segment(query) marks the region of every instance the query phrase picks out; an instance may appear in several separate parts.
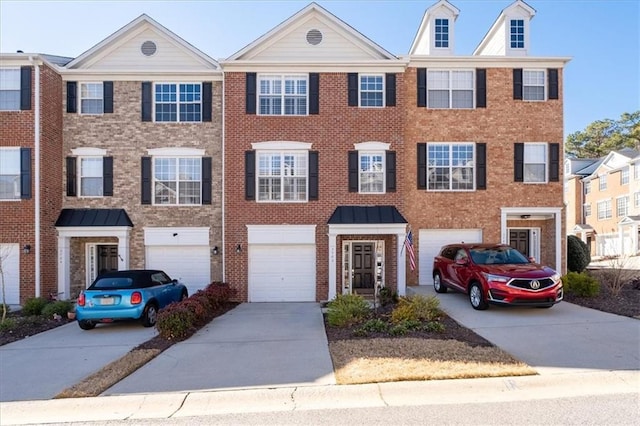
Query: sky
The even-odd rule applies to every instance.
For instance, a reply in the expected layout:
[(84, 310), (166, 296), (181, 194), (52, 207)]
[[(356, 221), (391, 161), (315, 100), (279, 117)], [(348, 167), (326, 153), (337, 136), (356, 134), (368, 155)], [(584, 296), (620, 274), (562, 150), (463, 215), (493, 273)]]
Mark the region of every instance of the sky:
[[(0, 52), (11, 53), (20, 50), (29, 53), (43, 53), (72, 57), (78, 56), (144, 13), (197, 48), (216, 60), (228, 57), (252, 42), (309, 4), (309, 1), (286, 0), (232, 1), (215, 0), (187, 1), (62, 1), (0, 0)], [(530, 57), (571, 57), (564, 71), (564, 102), (565, 136), (584, 129), (594, 121), (602, 119), (619, 119), (622, 113), (640, 110), (640, 0), (528, 0), (528, 4), (537, 11), (531, 23), (531, 40)], [(318, 4), (394, 55), (404, 55), (408, 53), (424, 13), (437, 0), (316, 0)], [(513, 0), (449, 0), (461, 11), (455, 25), (455, 55), (471, 55), (500, 13)]]

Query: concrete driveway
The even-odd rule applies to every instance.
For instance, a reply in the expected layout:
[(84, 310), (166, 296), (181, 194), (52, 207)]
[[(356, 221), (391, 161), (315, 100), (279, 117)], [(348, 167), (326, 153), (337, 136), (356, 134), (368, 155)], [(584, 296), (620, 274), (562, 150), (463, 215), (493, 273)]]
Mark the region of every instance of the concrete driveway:
[(155, 328), (144, 328), (138, 323), (99, 324), (94, 330), (84, 331), (74, 322), (0, 347), (0, 401), (8, 401), (49, 399), (97, 371), (109, 363), (118, 359), (140, 344), (157, 335)]
[(601, 370), (640, 370), (640, 320), (606, 313), (596, 310), (585, 308), (566, 302), (562, 302), (549, 309), (496, 307), (492, 306), (487, 311), (476, 311), (470, 305), (467, 295), (449, 290), (446, 294), (436, 294), (432, 286), (408, 286), (408, 294), (434, 295), (440, 300), (441, 308), (458, 323), (470, 329), (534, 368), (541, 374), (557, 374)]
[(319, 303), (245, 303), (215, 319), (186, 341), (174, 345), (144, 366), (106, 391), (104, 395), (159, 392), (184, 392), (196, 390), (325, 385), (335, 384), (332, 361), (330, 357), (321, 309)]

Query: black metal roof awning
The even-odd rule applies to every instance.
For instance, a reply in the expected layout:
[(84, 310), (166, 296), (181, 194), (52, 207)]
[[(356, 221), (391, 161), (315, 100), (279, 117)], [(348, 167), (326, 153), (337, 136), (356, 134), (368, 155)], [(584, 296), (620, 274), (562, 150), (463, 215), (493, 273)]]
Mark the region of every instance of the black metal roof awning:
[(96, 209), (84, 208), (82, 209), (63, 209), (60, 214), (55, 224), (56, 227), (114, 227), (119, 226), (134, 227), (132, 222), (124, 209)]
[(393, 206), (338, 206), (329, 219), (327, 224), (402, 224), (407, 222), (400, 212)]

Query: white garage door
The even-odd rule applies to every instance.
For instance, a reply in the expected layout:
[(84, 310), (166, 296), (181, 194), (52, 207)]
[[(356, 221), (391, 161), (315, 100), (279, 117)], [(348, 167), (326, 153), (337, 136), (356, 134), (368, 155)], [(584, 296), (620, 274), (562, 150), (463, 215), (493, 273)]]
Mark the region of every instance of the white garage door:
[(249, 302), (311, 302), (316, 300), (316, 260), (315, 245), (249, 245)]
[(419, 285), (428, 285), (432, 284), (433, 259), (438, 253), (441, 247), (446, 244), (463, 242), (468, 243), (475, 243), (482, 242), (482, 229), (419, 229)]
[(146, 249), (146, 267), (149, 269), (159, 269), (164, 271), (172, 278), (180, 280), (188, 289), (189, 295), (194, 294), (198, 290), (203, 289), (211, 282), (210, 269), (210, 258), (208, 246), (148, 246)]
[[(18, 305), (20, 297), (19, 282), (20, 284), (19, 265), (19, 257), (20, 253), (18, 244), (0, 244), (0, 260), (2, 263), (2, 271), (4, 276), (5, 286), (5, 294), (4, 303), (12, 305)], [(3, 301), (2, 294), (0, 291), (0, 301)]]

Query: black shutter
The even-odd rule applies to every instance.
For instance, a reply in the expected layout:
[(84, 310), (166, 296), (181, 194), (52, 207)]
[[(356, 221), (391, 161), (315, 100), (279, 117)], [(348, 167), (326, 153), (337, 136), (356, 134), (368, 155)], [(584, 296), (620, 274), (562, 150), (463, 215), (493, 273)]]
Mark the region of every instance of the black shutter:
[(427, 147), (425, 143), (418, 143), (417, 146), (417, 189), (427, 189)]
[(113, 157), (103, 157), (103, 196), (113, 196)]
[(515, 143), (514, 148), (514, 182), (523, 182), (524, 180), (523, 172), (524, 166), (524, 143)]
[(20, 92), (20, 110), (31, 110), (32, 78), (32, 66), (22, 66), (21, 69)]
[(513, 69), (513, 99), (518, 100), (523, 100), (523, 69)]
[(548, 99), (559, 99), (559, 88), (558, 73), (558, 69), (547, 69), (548, 77)]
[(348, 151), (348, 188), (349, 192), (358, 192), (359, 188), (359, 176), (358, 155), (358, 151)]
[(141, 89), (141, 120), (144, 122), (152, 122), (152, 112), (153, 108), (152, 99), (152, 82), (142, 82)]
[(476, 190), (486, 190), (486, 166), (487, 165), (486, 158), (486, 143), (476, 143)]
[(31, 199), (32, 195), (31, 188), (32, 177), (31, 156), (31, 148), (21, 148), (20, 151), (20, 199)]
[(559, 144), (557, 143), (549, 143), (549, 181), (554, 182), (559, 182), (560, 164)]
[(308, 160), (309, 174), (309, 200), (319, 200), (319, 167), (318, 158), (319, 156), (318, 151), (310, 151)]
[(426, 107), (427, 105), (426, 94), (427, 96), (427, 72), (426, 68), (417, 68), (417, 107)]
[(66, 85), (67, 89), (67, 113), (77, 113), (77, 83), (73, 81), (68, 81)]
[(256, 158), (255, 151), (250, 150), (245, 152), (245, 200), (256, 200), (255, 189), (255, 156)]
[(106, 113), (113, 113), (113, 81), (104, 81), (103, 84), (103, 111), (106, 115)]
[(212, 82), (202, 82), (202, 122), (212, 122)]
[(486, 69), (476, 69), (476, 108), (486, 108)]
[(152, 157), (141, 157), (141, 204), (145, 205), (152, 204)]
[(385, 76), (386, 82), (385, 80), (386, 90), (386, 106), (389, 107), (396, 106), (396, 74), (392, 73), (387, 73)]
[(77, 185), (76, 178), (77, 180), (76, 165), (76, 157), (66, 157), (66, 166), (67, 188), (67, 196), (71, 197), (75, 197), (77, 194)]
[(256, 91), (257, 77), (256, 73), (246, 73), (246, 114), (256, 114)]
[(309, 73), (309, 113), (314, 115), (319, 114), (319, 73)]
[(348, 79), (348, 106), (358, 106), (358, 73), (348, 73), (347, 77)]
[(212, 205), (212, 157), (202, 157), (202, 205)]
[(396, 151), (386, 151), (386, 192), (396, 192)]

